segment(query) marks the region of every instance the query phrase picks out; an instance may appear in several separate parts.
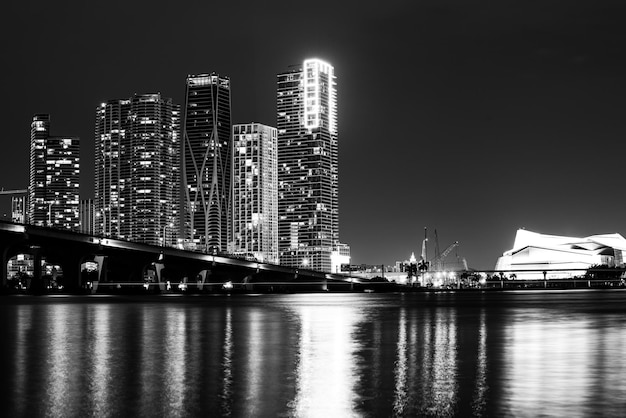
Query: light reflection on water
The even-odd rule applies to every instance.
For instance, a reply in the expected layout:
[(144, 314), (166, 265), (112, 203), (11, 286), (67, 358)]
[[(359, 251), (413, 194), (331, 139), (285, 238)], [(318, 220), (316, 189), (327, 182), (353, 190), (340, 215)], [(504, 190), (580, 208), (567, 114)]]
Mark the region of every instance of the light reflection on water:
[[(507, 330), (504, 356), (507, 365), (504, 377), (506, 398), (509, 402), (510, 410), (518, 416), (536, 416), (547, 409), (559, 416), (619, 415), (624, 413), (626, 389), (623, 377), (626, 373), (623, 350), (626, 346), (626, 328), (623, 315), (603, 317), (616, 325), (608, 330), (592, 317), (558, 316), (547, 322), (540, 314), (530, 315), (517, 309), (513, 313), (513, 318), (524, 318), (523, 322), (516, 319)], [(613, 408), (614, 403), (619, 404), (618, 408)]]
[(357, 342), (352, 339), (353, 329), (358, 319), (355, 315), (355, 310), (348, 307), (332, 305), (322, 309), (316, 306), (304, 306), (296, 308), (295, 312), (299, 315), (300, 331), (298, 358), (295, 370), (296, 396), (291, 406), (293, 416), (301, 417), (334, 415), (347, 417), (355, 415), (354, 404), (355, 395), (353, 385), (355, 380), (354, 353), (357, 348)]
[(8, 416), (251, 416), (307, 417), (312, 416), (621, 416), (626, 408), (626, 326), (626, 292), (578, 292), (395, 294), (340, 294), (266, 295), (258, 297), (178, 298), (6, 298), (0, 308), (0, 340), (2, 344), (0, 394)]

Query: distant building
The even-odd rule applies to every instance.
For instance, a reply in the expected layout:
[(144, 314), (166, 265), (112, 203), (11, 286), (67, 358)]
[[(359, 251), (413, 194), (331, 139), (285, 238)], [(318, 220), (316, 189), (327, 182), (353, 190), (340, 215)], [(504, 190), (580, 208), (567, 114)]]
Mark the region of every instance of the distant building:
[(544, 279), (543, 272), (546, 271), (546, 278), (566, 278), (584, 275), (586, 269), (598, 265), (605, 265), (611, 267), (624, 267), (626, 251), (626, 240), (619, 233), (595, 235), (582, 238), (540, 234), (519, 228), (516, 234), (513, 248), (503, 253), (496, 263), (495, 269), (509, 271), (519, 279)]
[(95, 208), (93, 199), (84, 199), (80, 201), (79, 210), (80, 227), (79, 232), (86, 234), (93, 235), (95, 230)]
[(278, 205), (277, 128), (255, 123), (239, 124), (233, 126), (233, 195), (232, 214), (233, 224), (232, 229), (233, 239), (229, 253), (271, 263), (278, 263)]
[(339, 244), (338, 209), (338, 154), (337, 131), (337, 98), (334, 68), (329, 64), (318, 59), (306, 59), (300, 69), (277, 75), (277, 102), (279, 205), (279, 255), (281, 264), (292, 267), (303, 267), (330, 273), (337, 264), (333, 262), (333, 254)]
[(350, 250), (350, 246), (346, 244), (340, 243), (336, 243), (331, 254), (331, 272), (336, 273), (340, 273), (342, 269), (342, 265), (350, 264), (351, 258)]
[(183, 127), (182, 161), (184, 237), (188, 245), (193, 249), (214, 253), (227, 251), (228, 244), (231, 240), (231, 180), (232, 176), (231, 109), (230, 79), (214, 74), (187, 75)]
[(180, 179), (179, 175), (180, 109), (170, 98), (165, 98), (158, 94), (136, 94), (129, 99), (109, 100), (96, 108), (96, 166), (95, 190), (96, 234), (155, 245), (173, 246), (176, 242), (179, 223), (179, 203)]
[(11, 197), (11, 203), (12, 212), (11, 218), (12, 222), (21, 223), (27, 223), (26, 213), (27, 215), (27, 199), (26, 195), (16, 195)]
[(30, 162), (30, 171), (28, 195), (28, 219), (31, 224), (39, 226), (46, 226), (77, 231), (79, 227), (79, 177), (80, 173), (79, 154), (79, 138), (71, 136), (50, 136), (50, 114), (35, 114), (31, 125)]

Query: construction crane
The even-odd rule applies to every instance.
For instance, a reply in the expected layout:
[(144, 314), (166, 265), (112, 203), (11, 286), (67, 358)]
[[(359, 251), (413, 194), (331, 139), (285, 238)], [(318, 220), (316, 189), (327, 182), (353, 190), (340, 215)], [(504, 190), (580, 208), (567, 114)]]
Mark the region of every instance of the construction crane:
[(443, 260), (449, 255), (451, 251), (459, 245), (459, 241), (455, 241), (455, 242), (451, 244), (440, 254), (435, 256), (431, 262), (434, 271), (439, 271), (443, 270)]
[(429, 263), (427, 260), (427, 240), (428, 242), (427, 233), (427, 228), (424, 228), (424, 238), (422, 242), (422, 248), (420, 258), (418, 265), (419, 272), (420, 271), (427, 271), (429, 268)]

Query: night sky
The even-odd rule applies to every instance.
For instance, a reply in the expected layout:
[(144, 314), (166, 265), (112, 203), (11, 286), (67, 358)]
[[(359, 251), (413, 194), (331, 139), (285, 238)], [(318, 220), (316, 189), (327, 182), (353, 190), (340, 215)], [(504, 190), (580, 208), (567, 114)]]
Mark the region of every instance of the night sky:
[[(623, 156), (626, 149), (626, 5), (623, 0), (553, 1), (462, 0), (312, 1), (172, 1), (160, 6), (157, 1), (25, 1), (10, 1), (3, 7), (2, 40), (2, 151), (0, 155), (0, 187), (10, 189), (27, 187), (30, 123), (33, 113), (50, 113), (52, 135), (73, 135), (81, 137), (81, 198), (93, 197), (95, 107), (104, 100), (157, 91), (183, 105), (186, 74), (215, 72), (232, 78), (232, 123), (259, 122), (276, 126), (276, 74), (313, 56), (334, 64), (338, 88), (340, 219), (340, 240), (352, 246), (352, 263), (389, 264), (419, 252), (425, 226), (431, 234), (429, 256), (433, 256), (433, 231), (437, 229), (441, 249), (458, 240), (457, 256), (466, 258), (471, 268), (491, 269), (502, 252), (511, 248), (518, 227), (544, 233), (579, 236), (616, 232), (626, 235)], [(8, 197), (0, 199), (2, 213), (9, 213)]]

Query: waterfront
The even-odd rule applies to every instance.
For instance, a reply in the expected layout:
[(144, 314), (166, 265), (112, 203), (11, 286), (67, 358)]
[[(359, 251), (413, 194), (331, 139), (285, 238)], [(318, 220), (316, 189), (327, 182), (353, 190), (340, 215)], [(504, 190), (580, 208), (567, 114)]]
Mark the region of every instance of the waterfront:
[(626, 325), (626, 290), (536, 290), (503, 292), (436, 292), (401, 294), (326, 293), (282, 295), (104, 297), (100, 296), (47, 297), (13, 296), (0, 299), (1, 393), (5, 416), (342, 416), (622, 416), (626, 406)]

